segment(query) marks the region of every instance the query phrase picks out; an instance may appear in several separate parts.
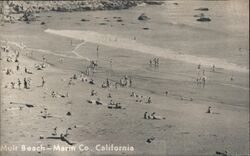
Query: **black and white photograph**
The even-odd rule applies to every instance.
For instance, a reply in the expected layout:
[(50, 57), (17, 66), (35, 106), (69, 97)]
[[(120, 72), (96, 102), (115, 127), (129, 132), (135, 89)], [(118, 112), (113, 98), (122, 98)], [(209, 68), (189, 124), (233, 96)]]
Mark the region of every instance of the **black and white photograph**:
[(7, 156), (249, 156), (249, 43), (249, 0), (65, 0), (36, 1), (32, 0), (2, 0), (0, 4), (0, 125), (0, 156)]

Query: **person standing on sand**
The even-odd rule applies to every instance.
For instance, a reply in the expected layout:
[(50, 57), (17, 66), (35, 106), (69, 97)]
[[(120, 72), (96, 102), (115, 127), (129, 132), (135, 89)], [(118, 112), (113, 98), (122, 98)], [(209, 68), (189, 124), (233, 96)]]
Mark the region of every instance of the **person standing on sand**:
[(207, 112), (205, 113), (211, 113), (211, 106), (209, 106)]
[(145, 112), (144, 115), (144, 119), (147, 119), (147, 112)]
[(110, 67), (112, 70), (112, 63), (113, 63), (112, 59), (110, 59)]
[(202, 80), (203, 88), (205, 87), (206, 81), (206, 76), (202, 76)]
[(165, 92), (166, 97), (167, 96), (169, 92), (168, 91), (167, 89)]
[(232, 75), (230, 79), (232, 82), (234, 80), (234, 76)]
[(107, 86), (109, 89), (110, 85), (110, 82), (108, 78), (106, 80)]
[(42, 58), (43, 64), (44, 64), (46, 60), (45, 56), (44, 54)]
[(157, 66), (157, 62), (156, 58), (153, 59), (155, 67)]
[(129, 82), (129, 86), (132, 87), (132, 79), (130, 77)]
[(157, 58), (156, 61), (157, 66), (159, 67), (159, 58)]
[(42, 85), (41, 85), (43, 88), (46, 82), (43, 76), (42, 78)]
[(198, 65), (197, 69), (201, 69), (201, 64), (198, 64)]
[(214, 73), (215, 71), (215, 65), (213, 63), (212, 70)]
[(20, 66), (18, 62), (16, 69), (18, 72), (20, 68)]
[(28, 89), (28, 85), (27, 80), (28, 79), (24, 78), (24, 88), (27, 89)]
[(205, 69), (203, 69), (203, 76), (205, 76)]
[(18, 77), (18, 82), (17, 83), (20, 90), (21, 88), (21, 84), (22, 84), (20, 79)]
[(97, 59), (99, 59), (99, 45), (97, 45), (97, 50), (96, 48), (97, 52)]

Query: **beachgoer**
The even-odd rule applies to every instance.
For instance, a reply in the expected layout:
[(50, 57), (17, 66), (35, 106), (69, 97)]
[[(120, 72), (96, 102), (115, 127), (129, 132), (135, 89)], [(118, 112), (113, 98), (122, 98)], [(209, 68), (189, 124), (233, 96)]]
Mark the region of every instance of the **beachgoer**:
[(112, 98), (111, 93), (109, 93), (107, 97), (108, 98)]
[(68, 81), (68, 86), (69, 86), (73, 84), (72, 80), (73, 81), (70, 77), (69, 83)]
[(152, 103), (151, 98), (152, 97), (149, 97), (147, 102), (148, 104)]
[(45, 63), (46, 59), (44, 54), (42, 58), (43, 63)]
[(91, 96), (93, 96), (97, 95), (97, 92), (94, 90), (91, 91)]
[(110, 82), (108, 78), (106, 80), (107, 87), (110, 87)]
[(211, 113), (211, 106), (209, 106), (207, 112), (205, 113)]
[(144, 115), (144, 119), (147, 119), (147, 112), (145, 112)]
[(165, 92), (166, 97), (167, 96), (169, 92), (168, 91), (167, 89)]
[(156, 119), (155, 114), (157, 113), (153, 112), (151, 115), (152, 119)]
[(18, 77), (17, 83), (20, 90), (21, 88), (21, 84), (22, 84), (20, 79)]
[(149, 62), (151, 68), (152, 65), (152, 61), (151, 58)]
[(28, 83), (26, 78), (24, 78), (24, 88), (27, 89), (28, 89)]
[(99, 59), (99, 45), (97, 45), (97, 50), (96, 48), (97, 52), (97, 59)]
[(15, 89), (15, 83), (13, 82), (9, 83), (11, 84), (11, 88), (14, 89)]
[(129, 82), (129, 86), (132, 87), (132, 79), (130, 77)]
[(95, 84), (93, 79), (92, 78), (89, 82), (89, 84), (95, 85), (93, 84)]
[(198, 65), (197, 69), (201, 69), (201, 64), (198, 64)]
[(215, 65), (213, 63), (212, 70), (214, 73), (215, 71)]
[(44, 87), (46, 81), (45, 80), (43, 76), (42, 79), (42, 85), (40, 86)]
[(17, 64), (16, 70), (19, 71), (20, 67), (20, 66), (21, 65)]
[(75, 73), (73, 76), (73, 79), (77, 80), (75, 79), (77, 79), (77, 75)]
[(202, 80), (203, 87), (205, 87), (206, 81), (206, 77), (204, 76), (203, 75)]
[(234, 80), (234, 76), (232, 75), (230, 79), (232, 82)]

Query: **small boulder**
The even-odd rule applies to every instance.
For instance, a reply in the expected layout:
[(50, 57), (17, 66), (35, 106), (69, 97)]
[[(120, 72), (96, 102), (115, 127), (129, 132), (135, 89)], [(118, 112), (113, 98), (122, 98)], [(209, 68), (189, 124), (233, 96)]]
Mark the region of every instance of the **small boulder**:
[(150, 18), (148, 16), (147, 17), (145, 13), (142, 13), (138, 18), (138, 20), (149, 20)]

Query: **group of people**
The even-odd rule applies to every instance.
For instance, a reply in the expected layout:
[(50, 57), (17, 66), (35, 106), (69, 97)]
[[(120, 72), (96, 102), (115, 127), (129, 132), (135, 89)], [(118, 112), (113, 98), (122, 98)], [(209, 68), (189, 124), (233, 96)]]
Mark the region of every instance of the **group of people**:
[[(134, 101), (141, 103), (143, 102), (144, 96), (143, 95), (139, 95), (134, 92), (132, 92), (130, 96), (130, 97), (134, 97), (137, 99)], [(151, 97), (148, 97), (145, 103), (147, 104), (151, 104), (152, 102), (152, 101)]]
[(150, 59), (149, 62), (150, 67), (152, 67), (154, 64), (154, 67), (159, 67), (160, 61), (160, 59), (158, 58), (152, 58), (154, 59)]
[(132, 87), (132, 80), (130, 77), (129, 79), (127, 75), (126, 75), (120, 79), (120, 86), (125, 87)]
[(202, 84), (203, 88), (205, 87), (207, 78), (205, 75), (205, 69), (202, 70), (202, 75), (201, 72), (201, 64), (198, 64), (197, 69), (197, 75), (196, 82), (197, 86), (201, 84)]

